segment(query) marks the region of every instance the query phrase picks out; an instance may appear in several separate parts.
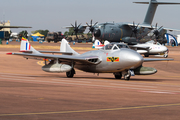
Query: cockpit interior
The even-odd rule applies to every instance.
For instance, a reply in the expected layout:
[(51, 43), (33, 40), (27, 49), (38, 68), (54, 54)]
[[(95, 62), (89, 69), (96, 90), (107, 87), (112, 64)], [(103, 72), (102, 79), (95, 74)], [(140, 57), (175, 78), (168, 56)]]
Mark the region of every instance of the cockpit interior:
[(106, 45), (102, 48), (100, 49), (107, 50), (119, 50), (123, 48), (128, 48), (129, 49), (128, 45), (120, 43), (111, 43)]

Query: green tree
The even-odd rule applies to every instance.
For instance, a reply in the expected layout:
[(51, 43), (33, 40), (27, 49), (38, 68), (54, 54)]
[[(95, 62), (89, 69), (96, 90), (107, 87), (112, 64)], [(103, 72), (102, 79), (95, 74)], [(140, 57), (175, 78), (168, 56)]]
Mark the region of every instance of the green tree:
[(47, 34), (49, 31), (50, 30), (34, 30), (36, 31), (31, 31), (32, 34), (34, 34), (38, 32), (43, 35), (44, 35), (44, 38), (46, 38)]
[(65, 31), (64, 34), (66, 37), (70, 34), (69, 33), (68, 31)]
[(27, 37), (28, 33), (25, 29), (25, 31), (21, 31), (18, 35), (21, 40), (22, 37), (27, 38), (29, 37)]

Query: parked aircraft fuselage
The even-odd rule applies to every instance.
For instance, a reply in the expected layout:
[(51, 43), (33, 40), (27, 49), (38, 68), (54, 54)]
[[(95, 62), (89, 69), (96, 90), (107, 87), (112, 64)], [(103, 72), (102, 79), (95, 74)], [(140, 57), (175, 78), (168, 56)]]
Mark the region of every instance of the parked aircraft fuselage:
[(150, 29), (146, 28), (142, 28), (140, 27), (136, 30), (138, 30), (136, 35), (132, 33), (132, 28), (131, 28), (126, 24), (128, 23), (100, 23), (102, 24), (97, 24), (95, 27), (94, 34), (95, 38), (101, 40), (101, 41), (103, 40), (107, 40), (111, 42), (118, 42), (120, 41), (128, 43), (129, 41), (129, 43), (134, 42), (138, 42), (138, 39), (142, 39), (145, 36), (150, 32)]
[(134, 69), (142, 65), (143, 61), (143, 57), (138, 53), (133, 50), (125, 48), (121, 48), (123, 49), (113, 50), (102, 50), (102, 49), (94, 51), (90, 51), (83, 54), (82, 55), (82, 56), (91, 55), (99, 56), (99, 60), (102, 61), (97, 65), (90, 65), (92, 66), (86, 65), (75, 65), (75, 67), (79, 69), (87, 72), (102, 73), (109, 73), (120, 72), (125, 70), (129, 70), (130, 68)]

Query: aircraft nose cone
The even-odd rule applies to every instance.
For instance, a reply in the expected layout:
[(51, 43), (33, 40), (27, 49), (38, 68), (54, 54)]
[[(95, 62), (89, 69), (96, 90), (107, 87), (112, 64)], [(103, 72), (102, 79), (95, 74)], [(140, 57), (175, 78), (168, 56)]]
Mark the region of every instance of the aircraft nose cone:
[(163, 46), (162, 47), (162, 51), (164, 52), (168, 50), (167, 47)]
[(94, 36), (96, 37), (100, 37), (101, 36), (101, 32), (100, 29), (96, 29), (94, 32)]
[(124, 63), (128, 65), (129, 67), (133, 68), (140, 67), (138, 66), (142, 65), (143, 61), (143, 58), (140, 54), (133, 50), (127, 49), (129, 50), (126, 50), (122, 52), (122, 56), (124, 59)]

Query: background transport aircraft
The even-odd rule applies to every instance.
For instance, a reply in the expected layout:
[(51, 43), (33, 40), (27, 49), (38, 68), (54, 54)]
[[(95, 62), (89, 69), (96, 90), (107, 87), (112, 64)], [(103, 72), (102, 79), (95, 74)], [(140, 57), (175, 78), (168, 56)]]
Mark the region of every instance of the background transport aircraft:
[[(144, 67), (142, 66), (143, 62), (153, 61), (168, 60), (174, 60), (172, 59), (167, 59), (163, 58), (159, 59), (153, 58), (146, 59), (148, 58), (143, 58), (140, 54), (135, 51), (130, 49), (127, 45), (122, 46), (118, 44), (112, 43), (105, 46), (102, 49), (93, 51), (89, 51), (83, 54), (78, 53), (73, 50), (65, 39), (62, 39), (60, 51), (64, 55), (59, 55), (45, 54), (41, 53), (33, 48), (30, 44), (26, 39), (21, 40), (21, 44), (20, 51), (23, 53), (6, 53), (9, 55), (17, 55), (22, 56), (28, 59), (28, 58), (35, 59), (48, 59), (52, 60), (48, 63), (47, 64), (45, 60), (45, 64), (42, 68), (43, 71), (50, 72), (66, 72), (67, 77), (73, 77), (75, 73), (75, 69), (74, 68), (87, 72), (96, 73), (113, 73), (116, 79), (121, 79), (122, 75), (123, 76), (125, 80), (129, 80), (132, 74), (133, 75), (147, 75), (156, 73), (158, 71), (154, 68), (148, 67)], [(64, 54), (65, 53), (71, 53), (71, 55)]]
[[(166, 58), (167, 56), (168, 58), (168, 53), (169, 51), (166, 46), (164, 46), (159, 43), (152, 40), (150, 41), (149, 41), (143, 44), (129, 45), (130, 48), (136, 51), (141, 54), (144, 54), (145, 57), (149, 57), (149, 55), (164, 55), (162, 56)], [(99, 49), (110, 43), (110, 42), (107, 41), (103, 42), (105, 43), (104, 45), (102, 44), (101, 43), (99, 40), (95, 40), (94, 45), (93, 43), (94, 48)], [(125, 43), (120, 43), (123, 44)]]
[[(157, 27), (157, 24), (154, 26), (151, 25), (156, 11), (157, 6), (159, 5), (176, 4), (180, 4), (180, 3), (164, 2), (159, 2), (155, 0), (150, 0), (150, 2), (135, 2), (133, 3), (144, 4), (149, 4), (149, 8), (148, 9), (143, 23), (142, 24), (128, 23), (101, 23), (97, 24), (97, 21), (93, 26), (92, 21), (92, 19), (90, 25), (87, 23), (86, 23), (87, 25), (80, 26), (82, 25), (77, 25), (77, 22), (75, 22), (75, 25), (70, 24), (73, 25), (65, 28), (68, 28), (73, 27), (74, 29), (75, 34), (84, 32), (87, 26), (88, 28), (89, 26), (89, 31), (92, 32), (93, 36), (97, 39), (101, 41), (107, 40), (110, 42), (125, 42), (129, 44), (133, 44), (133, 45), (138, 43), (140, 39), (141, 39), (146, 36), (150, 31), (154, 29), (153, 33), (157, 36), (156, 37), (156, 38), (163, 39), (164, 39), (164, 33), (168, 30), (172, 31), (178, 29), (164, 28), (161, 26), (162, 27)], [(159, 37), (157, 37), (158, 36), (163, 36), (163, 38)]]

